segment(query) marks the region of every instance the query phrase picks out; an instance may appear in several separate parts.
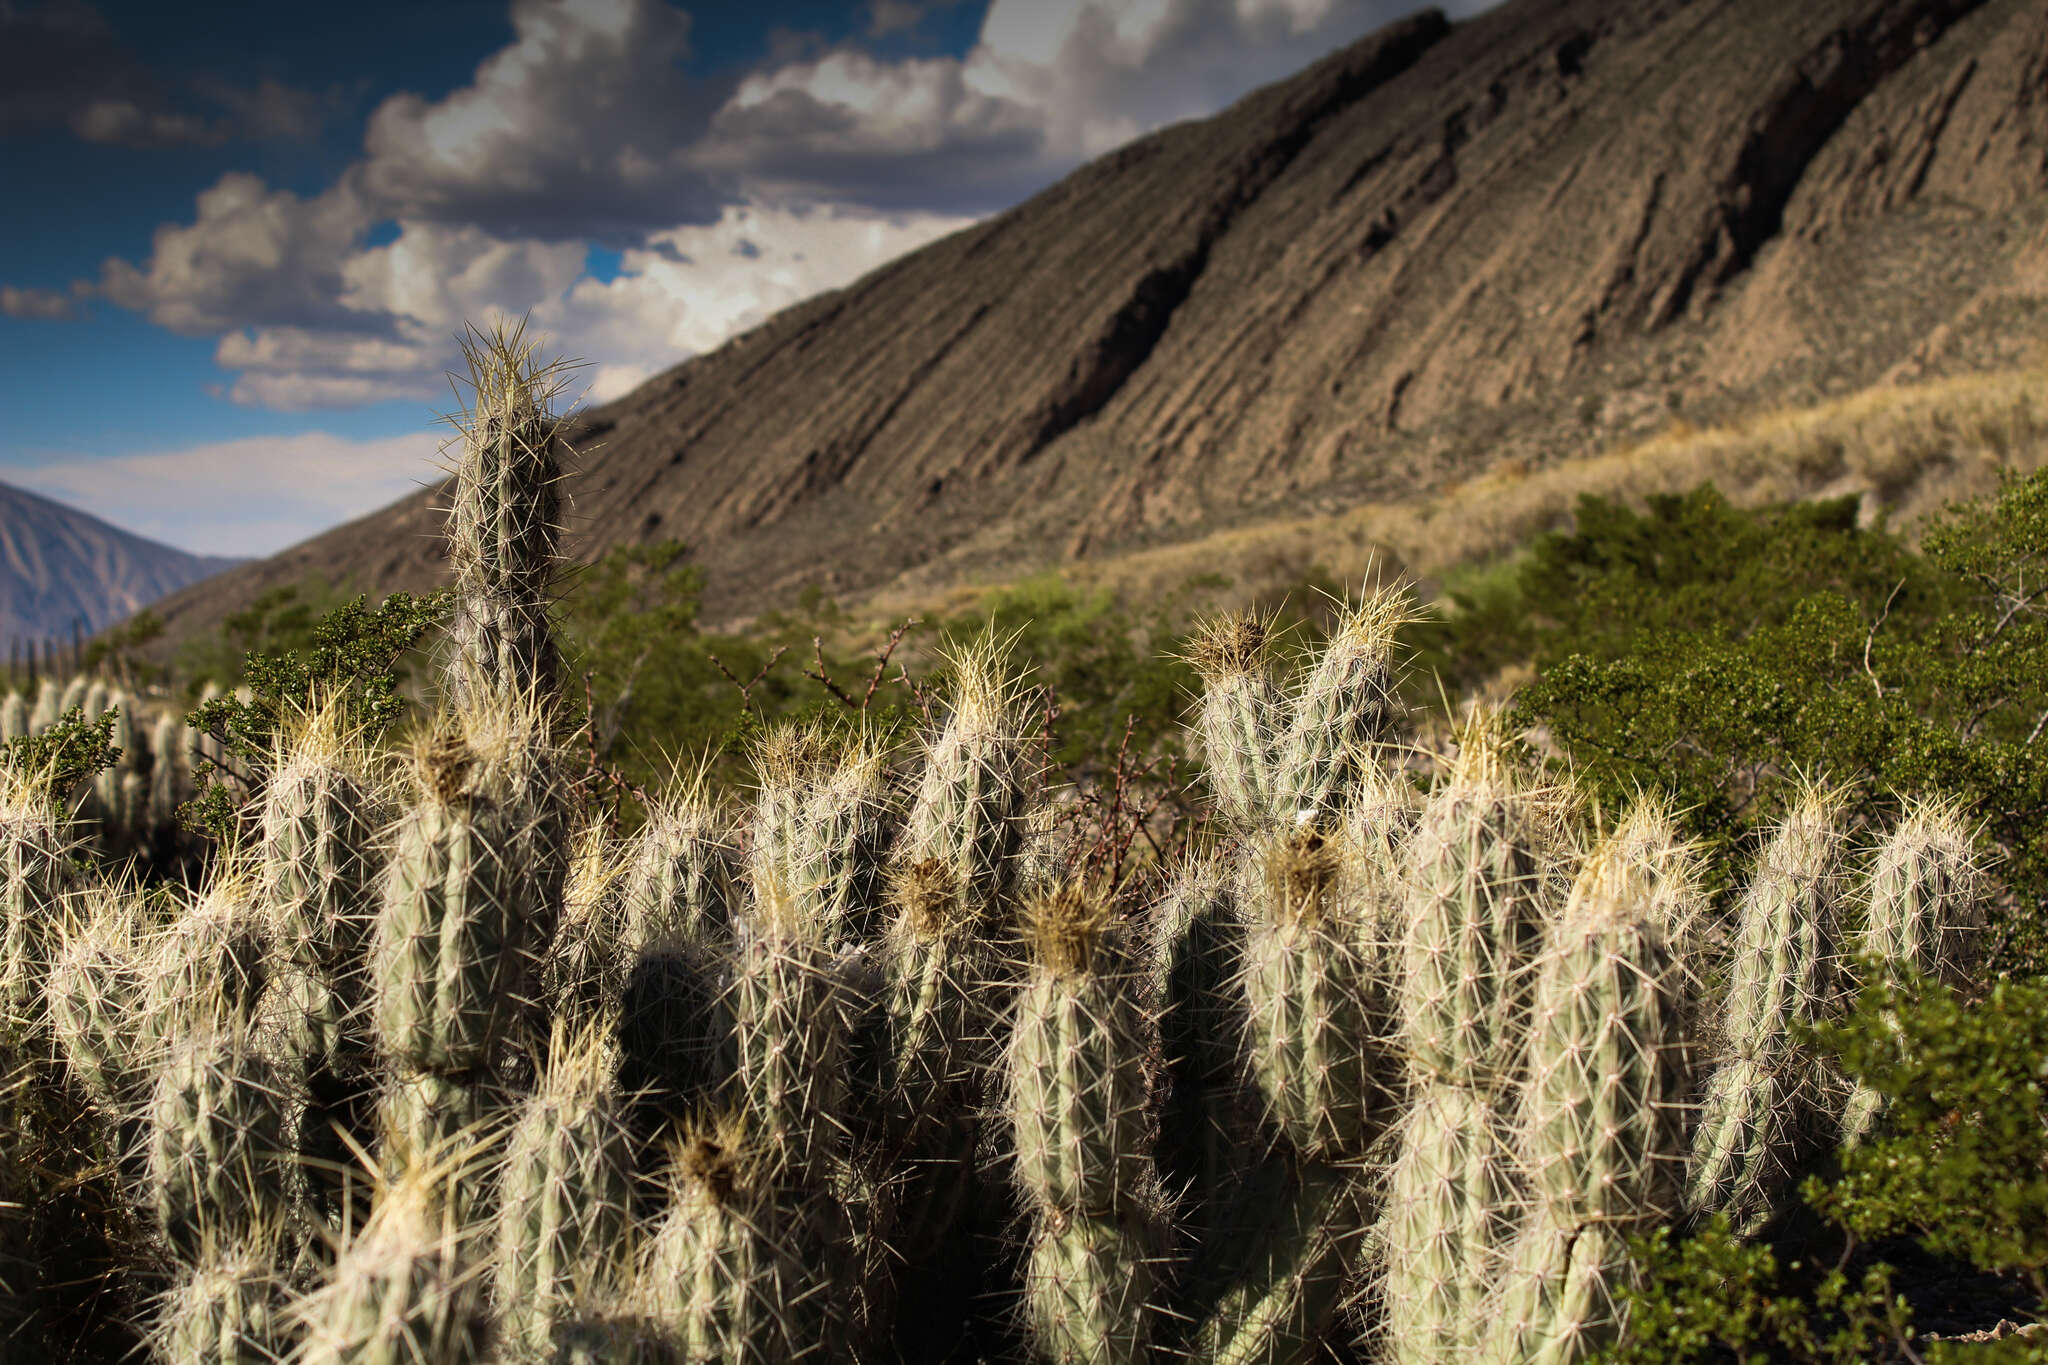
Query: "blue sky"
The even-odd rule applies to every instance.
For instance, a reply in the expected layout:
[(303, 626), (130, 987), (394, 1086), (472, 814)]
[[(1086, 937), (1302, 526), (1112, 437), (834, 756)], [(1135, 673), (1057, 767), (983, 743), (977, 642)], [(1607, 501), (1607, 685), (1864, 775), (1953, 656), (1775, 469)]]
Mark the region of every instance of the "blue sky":
[(1080, 164), (1160, 125), (1207, 113), (1414, 8), (1397, 0), (764, 0), (749, 4), (611, 0), (358, 0), (328, 7), (0, 0), (0, 180), (14, 191), (0, 222), (0, 476), (144, 534), (202, 553), (264, 554), (389, 501), (432, 475), (463, 322), (529, 315), (552, 353), (586, 359), (577, 391), (598, 402), (790, 305), (1025, 198)]

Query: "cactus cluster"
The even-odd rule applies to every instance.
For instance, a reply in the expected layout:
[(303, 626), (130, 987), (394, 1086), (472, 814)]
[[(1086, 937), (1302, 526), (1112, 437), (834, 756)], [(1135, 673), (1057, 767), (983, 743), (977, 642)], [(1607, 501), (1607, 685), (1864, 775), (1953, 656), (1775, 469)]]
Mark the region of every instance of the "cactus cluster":
[(102, 857), (119, 859), (170, 838), (176, 829), (178, 805), (193, 795), (193, 755), (201, 750), (202, 738), (185, 724), (183, 713), (159, 699), (128, 691), (101, 678), (81, 673), (64, 682), (43, 677), (32, 699), (17, 690), (0, 699), (0, 743), (44, 734), (75, 710), (89, 724), (111, 713), (111, 741), (120, 754), (116, 764), (98, 773), (74, 801), (78, 833)]
[(1619, 1332), (1634, 1233), (1714, 1210), (1760, 1226), (1824, 1134), (1867, 1132), (1883, 1100), (1845, 1091), (1798, 1039), (1860, 978), (1958, 963), (1985, 889), (1958, 811), (1915, 804), (1857, 881), (1838, 801), (1816, 785), (1790, 811), (1760, 856), (1720, 951), (1692, 850), (1651, 800), (1606, 832), (1522, 764), (1496, 718), (1473, 718), (1434, 773), (1402, 747), (1396, 673), (1401, 596), (1369, 592), (1291, 684), (1280, 677), (1258, 617), (1214, 622), (1194, 656), (1207, 688), (1195, 723), (1217, 816), (1215, 837), (1183, 863), (1117, 886), (1055, 840), (1023, 682), (994, 642), (960, 649), (947, 702), (913, 753), (821, 723), (776, 731), (758, 744), (758, 786), (743, 803), (682, 783), (626, 838), (578, 807), (568, 775), (548, 613), (560, 437), (527, 342), (501, 333), (474, 347), (477, 401), (450, 519), (461, 595), (438, 714), (399, 756), (375, 754), (344, 726), (339, 698), (315, 698), (280, 741), (251, 838), (194, 890), (128, 886), (77, 867), (70, 816), (24, 779), (0, 793), (6, 1003), (103, 1125), (155, 1287), (151, 1349), (165, 1362), (779, 1362), (1023, 1356), (1049, 1362), (1310, 1362), (1335, 1349), (1399, 1363), (1577, 1361)]

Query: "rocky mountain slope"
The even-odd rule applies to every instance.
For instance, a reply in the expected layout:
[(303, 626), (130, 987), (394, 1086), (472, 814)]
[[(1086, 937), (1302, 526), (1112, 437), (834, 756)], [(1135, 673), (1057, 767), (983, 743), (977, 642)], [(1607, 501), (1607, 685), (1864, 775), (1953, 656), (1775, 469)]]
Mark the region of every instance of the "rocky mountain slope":
[(83, 512), (5, 484), (0, 484), (0, 651), (22, 641), (71, 640), (75, 628), (91, 633), (117, 622), (165, 596), (242, 563), (234, 559), (196, 556), (118, 529)]
[[(1206, 119), (1170, 127), (1092, 163), (1028, 202), (809, 302), (579, 418), (571, 545), (583, 557), (638, 539), (682, 537), (709, 571), (708, 615), (725, 620), (778, 603), (811, 583), (840, 598), (1189, 538), (1262, 519), (1418, 494), (1508, 463), (1534, 468), (1658, 429), (1896, 380), (2017, 362), (2048, 333), (2048, 0), (1515, 0), (1460, 25), (1424, 12)], [(439, 493), (431, 490), (164, 604), (179, 630), (202, 630), (251, 594), (310, 572), (371, 589), (424, 586), (439, 577)]]

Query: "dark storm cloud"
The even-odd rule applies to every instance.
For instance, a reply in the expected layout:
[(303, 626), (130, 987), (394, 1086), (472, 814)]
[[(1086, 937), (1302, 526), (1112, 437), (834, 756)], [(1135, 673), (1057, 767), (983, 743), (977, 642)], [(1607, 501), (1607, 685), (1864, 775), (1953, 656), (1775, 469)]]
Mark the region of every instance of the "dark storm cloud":
[(324, 100), (269, 79), (249, 90), (216, 80), (194, 82), (192, 94), (217, 113), (188, 109), (126, 48), (95, 7), (77, 0), (61, 0), (31, 9), (0, 1), (0, 136), (62, 126), (82, 141), (140, 147), (214, 145), (249, 138), (304, 138), (316, 132), (327, 107)]

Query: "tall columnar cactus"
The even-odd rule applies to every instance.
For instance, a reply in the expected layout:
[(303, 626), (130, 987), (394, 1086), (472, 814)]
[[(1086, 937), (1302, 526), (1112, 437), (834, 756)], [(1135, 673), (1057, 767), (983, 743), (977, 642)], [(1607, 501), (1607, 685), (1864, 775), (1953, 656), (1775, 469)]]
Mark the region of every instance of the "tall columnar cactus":
[(1408, 846), (1408, 921), (1401, 992), (1402, 1033), (1415, 1094), (1390, 1182), (1386, 1236), (1388, 1337), (1396, 1361), (1423, 1365), (1460, 1359), (1470, 1350), (1495, 1255), (1507, 1236), (1514, 1165), (1505, 1128), (1524, 1041), (1531, 966), (1544, 929), (1546, 879), (1531, 796), (1516, 785), (1496, 721), (1484, 717), (1467, 727), (1449, 779), (1434, 793)]
[(1797, 1028), (1826, 1018), (1838, 995), (1839, 920), (1845, 839), (1840, 794), (1816, 786), (1807, 788), (1766, 844), (1740, 906), (1724, 1013), (1722, 1056), (1709, 1082), (1694, 1142), (1687, 1200), (1698, 1213), (1727, 1212), (1738, 1228), (1755, 1229), (1775, 1214), (1778, 1199), (1801, 1163), (1815, 1151), (1828, 1101), (1828, 1079), (1810, 1049), (1797, 1041)]
[(758, 754), (761, 785), (750, 871), (757, 897), (784, 902), (816, 925), (835, 947), (865, 933), (879, 906), (885, 860), (894, 832), (886, 755), (862, 739), (845, 740), (808, 727), (795, 727), (773, 734)]
[[(1910, 804), (1899, 823), (1878, 849), (1869, 875), (1865, 926), (1857, 948), (1871, 985), (1900, 985), (1915, 977), (1956, 984), (1969, 958), (1973, 939), (1982, 930), (1985, 874), (1962, 810), (1951, 801), (1924, 799)], [(1852, 1089), (1844, 1104), (1840, 1138), (1846, 1146), (1861, 1143), (1886, 1109), (1883, 1096), (1860, 1083)]]
[(1250, 1067), (1271, 1119), (1302, 1155), (1329, 1162), (1355, 1161), (1363, 1156), (1389, 1115), (1385, 1088), (1390, 988), (1376, 934), (1383, 921), (1376, 904), (1391, 892), (1383, 872), (1362, 860), (1346, 860), (1338, 839), (1306, 824), (1269, 839), (1257, 850), (1241, 990), (1249, 1010)]
[(30, 703), (18, 692), (10, 691), (0, 705), (0, 742), (8, 742), (30, 735)]
[(463, 443), (449, 525), (450, 552), (457, 592), (446, 684), (458, 707), (492, 694), (532, 698), (552, 695), (560, 665), (549, 616), (560, 532), (561, 420), (549, 410), (564, 385), (559, 366), (538, 364), (522, 327), (473, 335), (463, 343), (475, 400), (460, 424)]
[(1037, 1355), (1057, 1364), (1145, 1360), (1151, 1337), (1150, 1270), (1159, 1253), (1161, 1216), (1150, 1147), (1149, 1074), (1157, 1033), (1146, 976), (1112, 919), (1113, 904), (1103, 896), (1071, 885), (1040, 898), (1024, 912), (1028, 962), (1007, 1059), (1008, 1113), (1014, 1141), (1016, 1179), (1035, 1217), (1025, 1284), (1026, 1318)]
[(237, 1229), (211, 1233), (159, 1302), (151, 1341), (156, 1358), (166, 1365), (269, 1365), (289, 1354), (293, 1332), (285, 1311), (285, 1286), (277, 1268), (282, 1240), (275, 1231)]
[(822, 1178), (842, 1153), (848, 1132), (849, 1068), (848, 1002), (824, 922), (812, 914), (816, 904), (777, 897), (771, 890), (742, 927), (735, 951), (726, 1006), (735, 1037), (737, 1093), (761, 1161), (778, 1180), (787, 1172), (807, 1181)]
[(1196, 726), (1211, 792), (1224, 815), (1240, 828), (1252, 828), (1277, 818), (1280, 729), (1284, 713), (1284, 700), (1272, 676), (1268, 654), (1270, 627), (1266, 618), (1247, 613), (1222, 616), (1201, 625), (1194, 637), (1189, 659), (1205, 684)]
[[(1028, 745), (1017, 683), (999, 646), (987, 641), (956, 653), (948, 719), (930, 745), (916, 797), (901, 837), (892, 878), (893, 911), (884, 944), (887, 1054), (884, 1088), (897, 1112), (892, 1122), (899, 1140), (915, 1148), (946, 1133), (951, 1144), (971, 1137), (971, 1130), (949, 1122), (949, 1114), (978, 1105), (977, 1077), (994, 1063), (1000, 1001), (990, 943), (1007, 934), (1023, 870), (1020, 851), (1043, 780)], [(926, 1149), (920, 1155), (959, 1159), (958, 1147), (940, 1154)]]
[(117, 890), (87, 898), (60, 924), (44, 995), (44, 1009), (70, 1074), (101, 1109), (118, 1114), (145, 1092), (153, 1060), (141, 1038), (148, 988), (148, 946), (141, 937), (140, 895)]
[(599, 1280), (624, 1247), (632, 1189), (631, 1143), (622, 1101), (612, 1080), (610, 1048), (598, 1034), (551, 1048), (550, 1066), (533, 1095), (523, 1101), (504, 1142), (496, 1210), (493, 1295), (501, 1336), (518, 1350), (545, 1355), (557, 1324), (565, 1320), (580, 1290)]
[(1615, 840), (1596, 852), (1581, 872), (1570, 903), (1545, 950), (1534, 996), (1518, 1156), (1533, 1199), (1519, 1234), (1506, 1256), (1497, 1305), (1488, 1314), (1483, 1359), (1500, 1364), (1580, 1362), (1620, 1334), (1622, 1291), (1637, 1283), (1627, 1241), (1677, 1214), (1687, 1147), (1684, 1121), (1689, 1089), (1684, 968), (1668, 946), (1656, 903), (1658, 873)]

